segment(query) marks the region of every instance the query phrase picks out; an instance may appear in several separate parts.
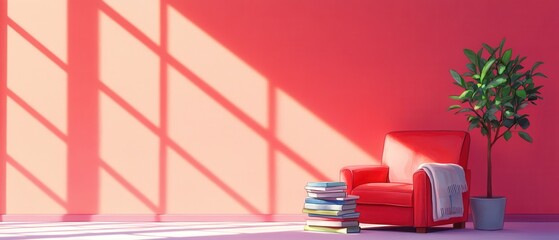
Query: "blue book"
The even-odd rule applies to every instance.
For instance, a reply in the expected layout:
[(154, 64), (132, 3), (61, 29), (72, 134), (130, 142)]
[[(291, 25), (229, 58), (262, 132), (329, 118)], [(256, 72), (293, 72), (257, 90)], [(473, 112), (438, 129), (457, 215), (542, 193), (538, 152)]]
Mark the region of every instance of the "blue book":
[(308, 182), (307, 185), (309, 187), (331, 187), (342, 186), (346, 186), (346, 183), (344, 182)]
[[(328, 200), (313, 198), (306, 198), (304, 203), (317, 204), (338, 205), (344, 205), (351, 204), (355, 204), (355, 200)], [(341, 199), (343, 199), (342, 197)]]

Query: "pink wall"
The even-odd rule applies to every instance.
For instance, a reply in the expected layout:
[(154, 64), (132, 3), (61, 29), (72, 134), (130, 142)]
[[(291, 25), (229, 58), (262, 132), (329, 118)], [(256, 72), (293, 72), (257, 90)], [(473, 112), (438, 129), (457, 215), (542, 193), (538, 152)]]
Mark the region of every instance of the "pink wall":
[[(2, 35), (2, 46), (7, 38), (8, 53), (2, 51), (2, 86), (2, 100), (7, 99), (7, 108), (2, 105), (2, 138), (7, 137), (0, 150), (7, 149), (7, 157), (2, 159), (2, 210), (8, 214), (31, 213), (88, 213), (253, 214), (257, 215), (299, 213), (304, 193), (302, 186), (308, 181), (337, 179), (337, 170), (344, 165), (378, 163), (384, 134), (393, 130), (420, 129), (467, 129), (464, 117), (451, 114), (445, 108), (453, 103), (447, 96), (458, 93), (448, 72), (451, 67), (464, 72), (467, 59), (462, 55), (462, 48), (478, 49), (483, 41), (495, 45), (504, 37), (516, 53), (528, 56), (527, 62), (544, 61), (541, 69), (551, 79), (542, 79), (544, 101), (527, 111), (532, 114), (530, 131), (535, 143), (529, 144), (516, 137), (495, 147), (495, 194), (509, 197), (508, 213), (559, 214), (558, 193), (549, 189), (558, 180), (559, 134), (557, 106), (559, 102), (558, 68), (559, 16), (559, 4), (554, 1), (535, 1), (528, 4), (522, 1), (276, 1), (113, 1), (57, 1), (7, 0), (7, 37)], [(473, 195), (484, 194), (484, 140), (479, 133), (473, 132), (470, 160), (473, 176)]]

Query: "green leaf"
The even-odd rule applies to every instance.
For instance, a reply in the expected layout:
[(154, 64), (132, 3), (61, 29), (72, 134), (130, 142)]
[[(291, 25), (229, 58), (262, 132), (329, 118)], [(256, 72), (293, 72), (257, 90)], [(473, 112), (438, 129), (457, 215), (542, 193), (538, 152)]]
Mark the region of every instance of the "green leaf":
[(461, 106), (459, 105), (452, 105), (447, 109), (450, 110), (461, 108)]
[(469, 108), (464, 108), (456, 112), (456, 114), (466, 112), (473, 112), (473, 109)]
[(506, 109), (505, 114), (506, 117), (510, 117), (514, 115), (515, 113), (513, 111), (507, 110)]
[(504, 136), (503, 134), (505, 140), (508, 141), (512, 136), (512, 135), (511, 131), (507, 130), (504, 134)]
[(481, 56), (482, 50), (484, 48), (480, 49), (480, 51), (479, 51), (477, 56), (478, 56), (479, 65), (480, 73), (483, 66), (484, 66), (487, 61)]
[(489, 109), (489, 110), (485, 112), (484, 117), (485, 119), (490, 120), (497, 120), (495, 116), (495, 113), (499, 110), (496, 108), (493, 108)]
[(531, 71), (534, 72), (537, 67), (542, 64), (544, 63), (539, 61), (535, 63), (532, 68)]
[(502, 102), (501, 98), (498, 96), (496, 96), (495, 100), (495, 104), (496, 106), (500, 106)]
[(511, 104), (513, 103), (508, 102), (504, 104), (504, 106), (512, 109), (515, 107)]
[(500, 126), (500, 122), (495, 119), (496, 120), (491, 120), (490, 122), (492, 127), (495, 129), (499, 128)]
[(507, 80), (505, 78), (501, 77), (499, 78), (498, 78), (490, 82), (486, 87), (489, 88), (493, 88), (502, 84), (506, 82)]
[(499, 56), (501, 56), (503, 48), (504, 48), (504, 45), (506, 40), (504, 37), (499, 46)]
[(473, 94), (473, 91), (471, 90), (465, 90), (459, 97), (461, 100), (469, 98), (471, 98)]
[(526, 91), (522, 89), (518, 89), (517, 91), (516, 89), (516, 95), (522, 99), (525, 99), (526, 97)]
[(507, 49), (503, 55), (502, 60), (504, 64), (508, 64), (512, 55), (512, 49), (508, 49), (508, 51)]
[(518, 124), (520, 125), (522, 129), (526, 130), (530, 125), (530, 123), (528, 119), (526, 118), (522, 118), (518, 120)]
[(479, 118), (474, 118), (470, 123), (469, 127), (469, 131), (470, 131), (475, 128), (478, 127), (479, 127)]
[(472, 78), (477, 80), (480, 79), (480, 75), (478, 74), (476, 74), (472, 76)]
[(457, 100), (461, 100), (459, 96), (456, 96), (452, 95), (454, 96), (449, 96), (450, 99)]
[(485, 64), (482, 70), (480, 80), (483, 84), (483, 81), (488, 71), (495, 61), (495, 59), (491, 58), (493, 59), (491, 59), (487, 62)]
[(542, 73), (536, 73), (532, 75), (535, 76), (540, 76), (545, 78), (549, 78), (547, 76)]
[(473, 63), (469, 63), (466, 65), (469, 70), (474, 73), (476, 72), (476, 67)]
[(474, 106), (474, 110), (478, 110), (482, 108), (486, 105), (487, 101), (488, 100), (484, 99), (479, 102), (475, 104), (477, 105)]
[(501, 91), (502, 96), (506, 96), (510, 94), (511, 88), (511, 87), (507, 85), (508, 86), (503, 87)]
[(509, 119), (507, 118), (503, 120), (503, 125), (508, 128), (510, 128), (514, 125), (514, 121), (513, 119)]
[(506, 66), (504, 65), (499, 65), (498, 74), (502, 74), (506, 69)]
[[(513, 105), (509, 102), (514, 98), (514, 96), (506, 95), (508, 96), (504, 96), (502, 99), (502, 102), (506, 103), (504, 105), (504, 106), (508, 106), (507, 104)], [(510, 107), (511, 109), (514, 107)]]
[(492, 56), (494, 52), (495, 51), (492, 47), (485, 43), (482, 43), (482, 45)]
[(464, 80), (460, 75), (460, 74), (455, 71), (451, 69), (450, 72), (450, 73), (454, 79), (460, 86), (464, 87)]
[(478, 64), (478, 60), (476, 55), (472, 50), (468, 49), (464, 49), (464, 53), (470, 61), (472, 63), (477, 66)]
[(521, 131), (519, 131), (518, 134), (520, 137), (528, 142), (532, 143), (532, 139), (530, 135), (528, 133)]
[(522, 76), (523, 75), (519, 74), (514, 73), (514, 75), (513, 73), (511, 77), (510, 77), (512, 82), (514, 82), (521, 78)]
[(481, 127), (481, 133), (483, 136), (487, 135), (487, 130), (483, 127)]

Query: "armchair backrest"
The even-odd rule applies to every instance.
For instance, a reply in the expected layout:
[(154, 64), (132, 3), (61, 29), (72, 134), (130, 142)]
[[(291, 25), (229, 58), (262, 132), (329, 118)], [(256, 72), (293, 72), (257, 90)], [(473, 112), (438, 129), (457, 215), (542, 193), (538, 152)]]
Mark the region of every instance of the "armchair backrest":
[(454, 163), (459, 165), (466, 169), (469, 155), (470, 137), (468, 133), (464, 131), (402, 131), (398, 132), (391, 132), (386, 135), (384, 145), (382, 159), (382, 164), (389, 166), (389, 182), (413, 183), (413, 174), (421, 163)]

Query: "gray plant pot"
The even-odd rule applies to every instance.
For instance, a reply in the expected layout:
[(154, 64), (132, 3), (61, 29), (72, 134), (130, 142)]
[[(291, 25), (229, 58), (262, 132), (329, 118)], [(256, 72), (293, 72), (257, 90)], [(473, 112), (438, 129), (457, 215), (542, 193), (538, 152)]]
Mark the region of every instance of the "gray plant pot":
[(503, 229), (504, 223), (504, 218), (506, 202), (506, 197), (495, 197), (491, 198), (481, 197), (472, 197), (470, 202), (472, 211), (473, 218), (474, 228), (478, 230), (499, 230)]

